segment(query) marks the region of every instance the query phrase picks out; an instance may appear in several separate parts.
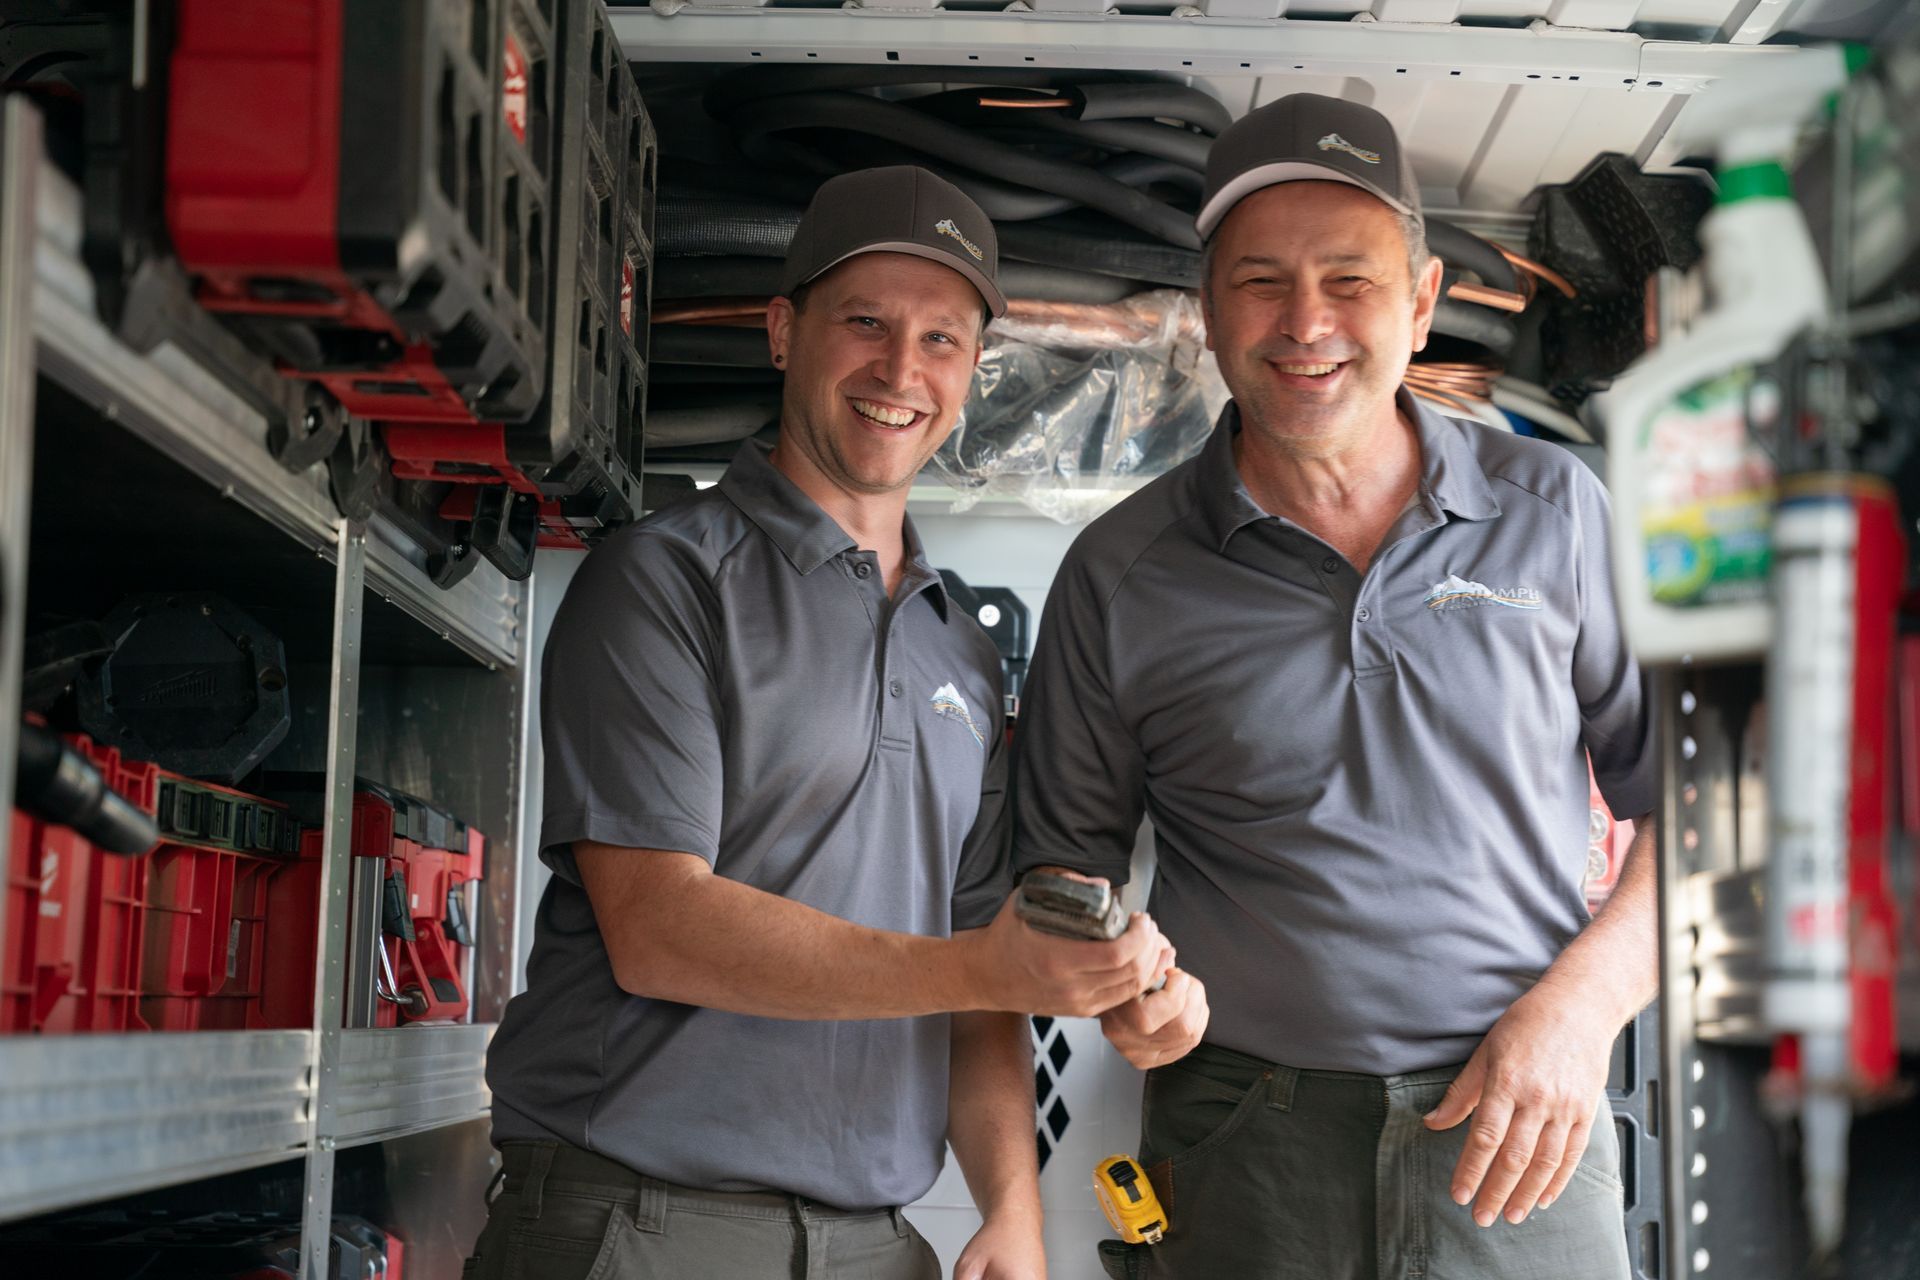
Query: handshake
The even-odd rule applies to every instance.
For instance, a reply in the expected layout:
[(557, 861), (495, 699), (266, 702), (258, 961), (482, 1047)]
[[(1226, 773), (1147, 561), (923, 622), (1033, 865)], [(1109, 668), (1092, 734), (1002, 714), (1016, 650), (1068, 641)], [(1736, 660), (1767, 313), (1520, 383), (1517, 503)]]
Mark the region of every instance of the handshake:
[(1176, 952), (1146, 913), (1123, 914), (1106, 881), (1065, 872), (1031, 871), (989, 926), (964, 936), (975, 950), (975, 971), (992, 1007), (1055, 1016), (1099, 1017), (1106, 1037), (1138, 1069), (1156, 1067), (1180, 1058), (1201, 1040), (1209, 1017), (1203, 983), (1175, 966)]

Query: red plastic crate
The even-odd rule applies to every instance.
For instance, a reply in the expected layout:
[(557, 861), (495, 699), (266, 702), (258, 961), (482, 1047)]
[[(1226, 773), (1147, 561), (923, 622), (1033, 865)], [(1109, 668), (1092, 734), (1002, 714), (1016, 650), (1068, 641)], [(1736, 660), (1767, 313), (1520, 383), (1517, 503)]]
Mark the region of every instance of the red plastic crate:
[[(391, 1027), (410, 1021), (468, 1021), (471, 1011), (465, 975), (472, 925), (469, 883), (479, 881), (484, 861), (485, 835), (411, 797), (362, 782), (355, 790), (352, 832), (353, 873), (358, 876), (378, 858), (383, 875), (382, 891), (399, 895), (393, 912), (383, 912), (382, 939), (393, 984), (376, 1001), (374, 1026)], [(291, 925), (315, 918), (319, 896), (323, 832), (309, 827), (304, 833), (300, 862), (268, 886), (267, 925), (275, 937), (274, 962), (266, 976), (260, 1011), (276, 1021), (262, 1025), (309, 1025), (312, 1015), (316, 953), (310, 935), (305, 949), (279, 947), (282, 920)], [(396, 918), (403, 912), (411, 938), (403, 935)], [(405, 997), (415, 1002), (410, 1010), (389, 996)], [(378, 976), (378, 986), (387, 988), (385, 969)]]
[(8, 953), (0, 993), (0, 1030), (53, 1032), (146, 1030), (138, 1011), (141, 910), (136, 860), (101, 852), (69, 829), (45, 824), (16, 811), (13, 815), (8, 892)]
[[(69, 829), (13, 812), (7, 904), (9, 925), (0, 1030), (46, 1032), (235, 1029), (252, 1026), (307, 1024), (261, 1022), (257, 1013), (266, 961), (266, 898), (271, 880), (291, 864), (281, 856), (216, 847), (169, 831), (150, 852), (133, 858), (101, 852)], [(285, 811), (241, 792), (184, 779), (78, 736), (71, 739), (114, 788), (150, 815), (158, 814), (163, 783), (228, 797), (257, 811)], [(275, 947), (315, 931), (311, 920), (276, 937)]]
[[(394, 833), (395, 810), (379, 799), (359, 792), (355, 802), (356, 854), (386, 845), (388, 885), (403, 885), (412, 938), (386, 931), (382, 941), (392, 965), (396, 994), (425, 1001), (423, 1009), (407, 1010), (385, 998), (377, 1002), (375, 1025), (392, 1027), (403, 1021), (467, 1020), (470, 1008), (464, 972), (471, 936), (471, 907), (464, 885), (478, 879), (484, 855), (484, 835), (470, 828), (460, 828), (452, 842), (465, 843), (462, 849), (436, 847)], [(465, 921), (467, 944), (453, 936), (453, 912)]]

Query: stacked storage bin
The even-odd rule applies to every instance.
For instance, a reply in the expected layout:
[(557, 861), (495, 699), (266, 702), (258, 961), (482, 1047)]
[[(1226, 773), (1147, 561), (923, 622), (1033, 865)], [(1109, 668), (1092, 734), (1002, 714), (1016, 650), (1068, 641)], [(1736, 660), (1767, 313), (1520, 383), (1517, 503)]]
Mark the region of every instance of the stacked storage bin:
[[(381, 904), (379, 938), (350, 938), (348, 946), (375, 951), (377, 1004), (373, 1026), (390, 1027), (406, 1022), (470, 1020), (468, 967), (473, 944), (473, 887), (482, 877), (486, 836), (452, 815), (405, 793), (356, 779), (352, 825), (353, 873), (359, 893), (359, 876), (379, 875)], [(318, 938), (300, 923), (314, 919), (318, 910), (323, 834), (316, 826), (305, 830), (298, 867), (271, 885), (266, 913), (277, 942), (284, 922), (295, 946), (269, 975), (261, 1006), (267, 1025), (310, 1025)], [(268, 785), (310, 819), (319, 804), (323, 775), (271, 776)]]
[(127, 858), (94, 847), (73, 830), (13, 812), (7, 901), (8, 951), (0, 978), (0, 1030), (48, 1032), (231, 1029), (309, 1024), (264, 1021), (259, 1002), (282, 943), (314, 932), (313, 916), (275, 935), (270, 957), (266, 907), (274, 877), (293, 866), (301, 832), (283, 805), (235, 790), (182, 777), (76, 735), (69, 740), (113, 788), (155, 819), (161, 841), (144, 854)]
[(431, 487), (394, 502), (414, 529), (440, 519), (466, 530), (443, 548), (434, 576), (449, 586), (483, 555), (510, 577), (526, 577), (536, 545), (575, 547), (636, 515), (651, 272), (655, 137), (600, 0), (292, 0), (257, 8), (209, 0), (183, 0), (170, 71), (165, 210), (170, 235), (202, 306), (224, 318), (289, 377), (315, 382), (350, 415), (378, 424), (397, 479)]
[[(529, 420), (486, 435), (391, 423), (383, 433), (398, 477), (426, 482), (484, 482), (484, 487), (452, 490), (440, 510), (447, 518), (472, 522), (481, 546), (537, 530), (538, 545), (575, 547), (637, 514), (647, 368), (645, 351), (651, 291), (657, 150), (655, 134), (600, 0), (563, 0), (553, 28), (540, 25), (546, 4), (517, 0), (508, 8), (507, 33), (553, 31), (556, 74), (551, 83), (553, 124), (543, 153), (530, 116), (534, 166), (551, 181), (553, 217), (544, 260), (553, 266), (546, 324), (552, 347), (547, 393)], [(550, 101), (544, 92), (534, 92), (531, 101)]]

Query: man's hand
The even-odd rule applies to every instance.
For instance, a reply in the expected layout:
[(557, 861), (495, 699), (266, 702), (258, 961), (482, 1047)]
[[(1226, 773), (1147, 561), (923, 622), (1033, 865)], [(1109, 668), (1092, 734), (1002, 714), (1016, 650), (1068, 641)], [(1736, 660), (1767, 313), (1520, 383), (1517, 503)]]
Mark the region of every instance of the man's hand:
[(1101, 1027), (1108, 1040), (1139, 1070), (1162, 1066), (1183, 1056), (1199, 1043), (1207, 1026), (1210, 1012), (1203, 983), (1184, 970), (1171, 969), (1163, 988), (1118, 1005), (1101, 1015)]
[(988, 1008), (1052, 1016), (1092, 1017), (1136, 997), (1173, 965), (1174, 953), (1149, 916), (1136, 912), (1124, 934), (1109, 943), (1057, 937), (1031, 928), (1018, 917), (1011, 896), (988, 927), (958, 935), (970, 949), (971, 970)]
[(1561, 1194), (1583, 1155), (1605, 1082), (1617, 1027), (1585, 1005), (1574, 991), (1558, 989), (1543, 981), (1522, 997), (1497, 1022), (1425, 1122), (1433, 1130), (1451, 1129), (1472, 1113), (1472, 1126), (1452, 1179), (1452, 1198), (1461, 1205), (1473, 1201), (1475, 1222), (1486, 1228), (1503, 1212), (1510, 1223), (1522, 1222), (1536, 1205), (1546, 1209)]
[(953, 1273), (954, 1280), (1045, 1280), (1047, 1272), (1039, 1218), (1000, 1212), (989, 1216), (961, 1253)]

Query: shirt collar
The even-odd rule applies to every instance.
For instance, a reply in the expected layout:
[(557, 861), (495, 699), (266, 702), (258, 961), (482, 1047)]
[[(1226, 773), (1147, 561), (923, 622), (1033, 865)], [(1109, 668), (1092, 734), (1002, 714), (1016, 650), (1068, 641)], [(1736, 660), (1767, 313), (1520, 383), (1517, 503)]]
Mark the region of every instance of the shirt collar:
[(909, 577), (925, 576), (928, 584), (922, 589), (944, 624), (949, 618), (948, 597), (944, 579), (928, 562), (920, 536), (910, 516), (903, 518), (903, 538), (905, 558)]
[[(858, 548), (854, 539), (770, 461), (771, 446), (749, 439), (741, 446), (717, 487), (772, 541), (802, 575), (810, 574), (833, 557)], [(928, 580), (924, 590), (944, 622), (948, 617), (948, 600), (943, 579), (928, 563), (921, 538), (910, 517), (903, 518), (903, 542), (908, 578)]]
[[(1459, 518), (1475, 520), (1497, 517), (1501, 510), (1465, 433), (1466, 428), (1423, 403), (1403, 387), (1396, 393), (1396, 406), (1413, 421), (1421, 448), (1420, 495)], [(1214, 546), (1222, 551), (1234, 533), (1249, 524), (1269, 518), (1269, 514), (1250, 496), (1238, 471), (1232, 444), (1241, 427), (1237, 404), (1229, 400), (1200, 456), (1195, 474), (1202, 517)]]
[(790, 479), (771, 464), (769, 445), (750, 439), (743, 444), (717, 486), (776, 545), (802, 575), (809, 574), (835, 556), (856, 547), (855, 541)]

